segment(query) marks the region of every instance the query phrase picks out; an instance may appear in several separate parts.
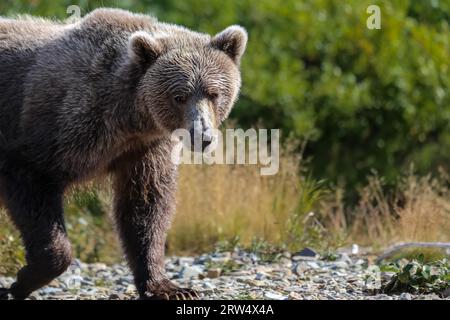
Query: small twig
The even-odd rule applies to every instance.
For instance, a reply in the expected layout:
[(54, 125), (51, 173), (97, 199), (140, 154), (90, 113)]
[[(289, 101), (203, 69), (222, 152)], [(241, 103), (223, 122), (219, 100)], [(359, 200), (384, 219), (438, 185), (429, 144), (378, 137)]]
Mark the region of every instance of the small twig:
[(424, 248), (422, 247), (435, 248), (450, 249), (450, 243), (448, 242), (409, 242), (407, 243), (400, 243), (392, 246), (383, 252), (375, 261), (376, 264), (378, 264), (383, 260), (393, 255), (393, 254), (401, 249), (413, 247), (417, 247)]

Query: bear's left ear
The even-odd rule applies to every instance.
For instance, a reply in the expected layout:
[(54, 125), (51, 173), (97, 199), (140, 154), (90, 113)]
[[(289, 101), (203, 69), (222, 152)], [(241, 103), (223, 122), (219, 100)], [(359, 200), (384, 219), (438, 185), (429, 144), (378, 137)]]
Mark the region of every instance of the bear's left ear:
[(128, 54), (131, 60), (139, 64), (147, 66), (153, 63), (162, 53), (162, 47), (160, 43), (150, 34), (143, 31), (139, 31), (132, 34), (129, 39), (128, 48)]
[(239, 64), (242, 56), (246, 48), (248, 37), (246, 30), (240, 26), (235, 25), (227, 28), (213, 37), (211, 43), (213, 47), (222, 51), (228, 55), (236, 64)]

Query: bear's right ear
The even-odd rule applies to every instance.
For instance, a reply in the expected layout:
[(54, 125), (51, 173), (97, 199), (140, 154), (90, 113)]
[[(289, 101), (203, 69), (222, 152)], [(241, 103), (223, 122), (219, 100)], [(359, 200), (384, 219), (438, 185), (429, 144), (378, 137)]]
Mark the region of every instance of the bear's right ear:
[(212, 38), (211, 42), (214, 47), (222, 51), (228, 55), (236, 64), (239, 64), (242, 56), (246, 48), (248, 37), (247, 31), (241, 26), (234, 25), (227, 28)]
[(129, 39), (128, 48), (128, 54), (131, 60), (136, 63), (147, 66), (151, 64), (161, 55), (162, 51), (162, 46), (153, 36), (146, 32), (142, 31), (134, 32)]

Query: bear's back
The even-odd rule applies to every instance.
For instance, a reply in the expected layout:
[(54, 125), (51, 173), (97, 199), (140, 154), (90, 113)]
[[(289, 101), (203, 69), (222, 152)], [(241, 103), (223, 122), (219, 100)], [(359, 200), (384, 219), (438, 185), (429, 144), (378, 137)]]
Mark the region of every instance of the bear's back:
[(12, 19), (0, 18), (0, 136), (4, 139), (14, 134), (16, 128), (18, 123), (18, 118), (23, 101), (23, 88), (25, 81), (26, 75), (33, 64), (36, 54), (40, 48), (44, 46), (61, 34), (65, 26), (41, 19), (36, 19), (28, 17), (22, 17), (19, 19)]
[[(83, 18), (72, 23), (59, 22), (28, 16), (19, 16), (13, 19), (0, 17), (0, 143), (14, 139), (18, 133), (20, 119), (24, 106), (24, 102), (27, 98), (26, 88), (32, 86), (45, 87), (49, 94), (60, 90), (63, 85), (74, 80), (68, 73), (72, 71), (79, 74), (86, 74), (87, 66), (93, 55), (107, 38), (121, 37), (125, 33), (131, 32), (142, 28), (147, 29), (155, 23), (155, 19), (147, 16), (133, 14), (125, 11), (112, 9), (97, 9)], [(61, 79), (61, 86), (48, 86), (46, 82), (57, 76)]]
[(20, 48), (24, 49), (26, 48), (31, 49), (35, 45), (42, 44), (49, 41), (61, 32), (61, 31), (68, 26), (64, 24), (43, 19), (26, 16), (20, 16), (16, 19), (4, 18), (0, 17), (0, 50), (4, 50), (7, 48)]

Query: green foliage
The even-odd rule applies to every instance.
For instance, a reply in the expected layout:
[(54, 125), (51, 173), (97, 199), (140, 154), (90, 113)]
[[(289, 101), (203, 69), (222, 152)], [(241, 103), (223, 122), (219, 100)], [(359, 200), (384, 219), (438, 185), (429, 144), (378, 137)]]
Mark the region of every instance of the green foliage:
[[(391, 183), (398, 174), (398, 169), (413, 161), (421, 172), (426, 172), (440, 165), (448, 168), (447, 160), (450, 155), (450, 99), (449, 94), (450, 72), (449, 64), (450, 42), (449, 21), (450, 3), (442, 1), (346, 1), (314, 0), (260, 1), (169, 0), (151, 2), (161, 19), (183, 24), (195, 29), (213, 33), (230, 24), (239, 23), (249, 30), (250, 42), (243, 63), (243, 87), (240, 101), (232, 115), (242, 125), (255, 125), (259, 119), (267, 127), (283, 128), (285, 136), (306, 137), (311, 140), (306, 155), (314, 158), (313, 164), (317, 177), (335, 180), (342, 178), (351, 186), (363, 181), (369, 169), (375, 169)], [(368, 30), (366, 26), (368, 4), (380, 4), (382, 15), (382, 30)]]
[(236, 236), (229, 240), (226, 240), (228, 239), (217, 241), (216, 244), (214, 246), (214, 250), (217, 252), (231, 252), (240, 247), (240, 243), (241, 241), (239, 236)]
[(326, 195), (328, 191), (324, 186), (322, 181), (318, 182), (310, 178), (305, 178), (302, 182), (299, 188), (299, 193), (297, 206), (286, 222), (286, 233), (287, 237), (286, 242), (290, 250), (297, 251), (307, 247), (311, 247), (320, 250), (326, 251), (332, 248), (336, 248), (341, 244), (341, 240), (337, 234), (332, 235), (322, 223), (320, 218), (314, 211)]
[[(231, 24), (241, 24), (248, 29), (250, 38), (248, 50), (243, 61), (243, 85), (241, 98), (232, 115), (242, 127), (261, 123), (267, 127), (283, 129), (285, 136), (306, 137), (311, 141), (305, 153), (315, 159), (312, 163), (316, 176), (332, 180), (344, 179), (350, 186), (363, 182), (369, 169), (375, 169), (391, 183), (400, 169), (413, 161), (420, 172), (427, 172), (441, 166), (448, 168), (448, 159), (450, 155), (450, 99), (449, 94), (450, 72), (449, 60), (450, 46), (450, 1), (417, 1), (413, 0), (389, 1), (286, 0), (282, 2), (267, 0), (256, 1), (250, 0), (231, 1), (215, 0), (136, 0), (116, 1), (102, 0), (60, 1), (40, 0), (28, 1), (4, 0), (0, 5), (0, 14), (26, 13), (61, 18), (67, 17), (66, 8), (73, 4), (80, 5), (82, 15), (99, 6), (118, 7), (157, 15), (162, 20), (180, 24), (205, 32), (214, 33)], [(366, 29), (367, 8), (371, 3), (381, 6), (381, 30)]]
[(255, 297), (250, 293), (239, 293), (238, 295), (234, 297), (234, 300), (255, 300)]
[(18, 270), (19, 266), (23, 264), (25, 260), (25, 253), (21, 244), (21, 240), (19, 235), (17, 231), (13, 229), (11, 223), (7, 217), (4, 211), (0, 210), (0, 275), (10, 274), (14, 274)]
[(102, 189), (93, 188), (88, 191), (82, 190), (77, 191), (69, 198), (65, 207), (66, 223), (67, 229), (72, 245), (74, 256), (86, 262), (98, 262), (111, 263), (120, 261), (122, 257), (122, 253), (111, 222), (107, 215), (108, 210), (107, 203), (111, 202), (105, 193), (98, 190)]
[(239, 270), (242, 269), (243, 265), (239, 264), (235, 261), (232, 259), (227, 260), (223, 261), (214, 261), (210, 259), (205, 262), (205, 268), (208, 269), (220, 269), (223, 275), (225, 275)]
[(420, 259), (403, 262), (403, 261), (382, 266), (380, 271), (389, 272), (395, 272), (394, 276), (386, 283), (382, 287), (382, 291), (388, 294), (405, 292), (418, 293), (440, 293), (450, 286), (450, 263), (445, 259), (433, 262), (425, 262), (422, 256), (418, 258)]
[(256, 255), (261, 262), (266, 263), (272, 263), (277, 261), (281, 258), (284, 251), (287, 251), (280, 245), (275, 245), (266, 241), (262, 239), (254, 239), (250, 246), (249, 251)]

